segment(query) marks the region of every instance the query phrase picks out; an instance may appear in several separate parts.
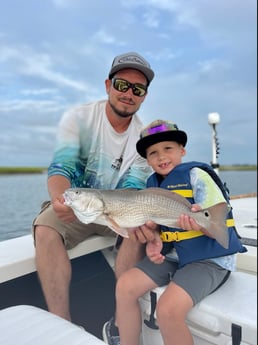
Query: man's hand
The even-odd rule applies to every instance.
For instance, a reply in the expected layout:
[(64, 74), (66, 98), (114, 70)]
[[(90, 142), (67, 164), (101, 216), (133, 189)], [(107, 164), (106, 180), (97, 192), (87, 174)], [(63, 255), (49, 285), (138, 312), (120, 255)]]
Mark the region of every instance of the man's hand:
[(59, 196), (61, 197), (56, 198), (53, 200), (52, 201), (52, 205), (54, 210), (58, 217), (59, 218), (65, 223), (69, 223), (75, 220), (76, 218), (76, 217), (72, 209), (64, 204), (64, 200), (63, 196)]
[(75, 220), (76, 218), (71, 208), (65, 205), (64, 204), (64, 199), (63, 194), (65, 190), (71, 187), (70, 181), (65, 177), (59, 175), (55, 175), (48, 178), (48, 189), (49, 193), (52, 203), (53, 209), (55, 212), (58, 218), (60, 218), (63, 222), (68, 223), (69, 223)]
[(159, 226), (155, 223), (151, 221), (147, 221), (145, 224), (136, 228), (131, 228), (129, 232), (129, 238), (135, 241), (138, 241), (144, 244), (155, 239), (155, 234), (158, 230)]

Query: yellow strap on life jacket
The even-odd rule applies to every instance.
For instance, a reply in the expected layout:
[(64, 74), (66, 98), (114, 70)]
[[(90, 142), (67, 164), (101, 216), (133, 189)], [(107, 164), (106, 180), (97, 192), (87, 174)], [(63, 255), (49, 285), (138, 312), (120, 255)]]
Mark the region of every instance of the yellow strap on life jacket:
[(183, 190), (185, 189), (179, 190), (179, 189), (177, 190), (171, 190), (171, 191), (176, 193), (186, 198), (192, 198), (193, 196), (193, 191), (191, 189), (187, 189)]
[(227, 219), (226, 222), (227, 227), (231, 227), (236, 225), (235, 224), (234, 219), (230, 218), (232, 219)]
[[(170, 231), (160, 233), (160, 237), (163, 242), (173, 242), (173, 241), (177, 242), (197, 237), (202, 236), (205, 234), (201, 231), (189, 230), (191, 231), (185, 231), (181, 232), (175, 231), (177, 232), (168, 232)], [(226, 223), (228, 228), (229, 227), (234, 226), (234, 219), (227, 219)]]
[(196, 237), (202, 236), (205, 234), (203, 233), (204, 232), (191, 230), (192, 231), (177, 232), (179, 231), (173, 232), (162, 232), (160, 233), (160, 237), (163, 242), (171, 242), (173, 241), (177, 242), (188, 239)]
[[(201, 236), (205, 235), (204, 234), (204, 233), (200, 231), (190, 230), (191, 231), (177, 232), (162, 232), (160, 235), (161, 240), (164, 242), (170, 242), (174, 241), (176, 242)], [(190, 189), (179, 189), (175, 190), (171, 190), (174, 192), (186, 198), (190, 198), (193, 197), (193, 191)], [(226, 222), (227, 227), (231, 227), (235, 225), (234, 219), (227, 219)]]

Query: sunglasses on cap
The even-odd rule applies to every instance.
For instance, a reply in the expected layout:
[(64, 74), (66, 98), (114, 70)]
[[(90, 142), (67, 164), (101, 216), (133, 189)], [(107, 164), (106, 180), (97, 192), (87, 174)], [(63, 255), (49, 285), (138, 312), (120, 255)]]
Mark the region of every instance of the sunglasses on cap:
[(112, 84), (113, 86), (117, 91), (125, 93), (126, 92), (131, 88), (134, 95), (139, 97), (143, 97), (146, 94), (147, 90), (147, 86), (144, 85), (139, 83), (131, 83), (123, 79), (115, 78), (112, 80)]
[(148, 127), (142, 130), (140, 137), (140, 138), (144, 138), (144, 137), (158, 133), (170, 131), (178, 131), (178, 128), (176, 124), (170, 123), (163, 123), (153, 127)]

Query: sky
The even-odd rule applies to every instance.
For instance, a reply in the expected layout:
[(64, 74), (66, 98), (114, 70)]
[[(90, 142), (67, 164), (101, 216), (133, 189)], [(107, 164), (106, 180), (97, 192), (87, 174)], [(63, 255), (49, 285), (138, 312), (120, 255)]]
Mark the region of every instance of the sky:
[(208, 122), (208, 114), (219, 113), (220, 122), (216, 125), (218, 152), (216, 162), (220, 164), (256, 164), (257, 146), (257, 8), (256, 0), (68, 0), (0, 0), (0, 166), (47, 166), (51, 161), (55, 143), (55, 136), (58, 122), (64, 111), (73, 106), (106, 98), (105, 83), (114, 56), (135, 50), (148, 60), (155, 73), (155, 77), (149, 88), (148, 94), (138, 114), (145, 125), (156, 119), (171, 120), (188, 133), (187, 160), (197, 160), (211, 163), (214, 159), (212, 148), (212, 127)]

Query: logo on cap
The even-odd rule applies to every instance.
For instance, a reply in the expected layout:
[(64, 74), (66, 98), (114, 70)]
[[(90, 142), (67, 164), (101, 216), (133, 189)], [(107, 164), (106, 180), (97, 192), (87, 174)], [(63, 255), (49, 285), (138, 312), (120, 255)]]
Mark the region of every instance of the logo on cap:
[(128, 62), (137, 63), (147, 66), (149, 65), (147, 64), (142, 60), (139, 57), (132, 55), (129, 56), (126, 56), (122, 57), (117, 61), (120, 63), (124, 63)]

